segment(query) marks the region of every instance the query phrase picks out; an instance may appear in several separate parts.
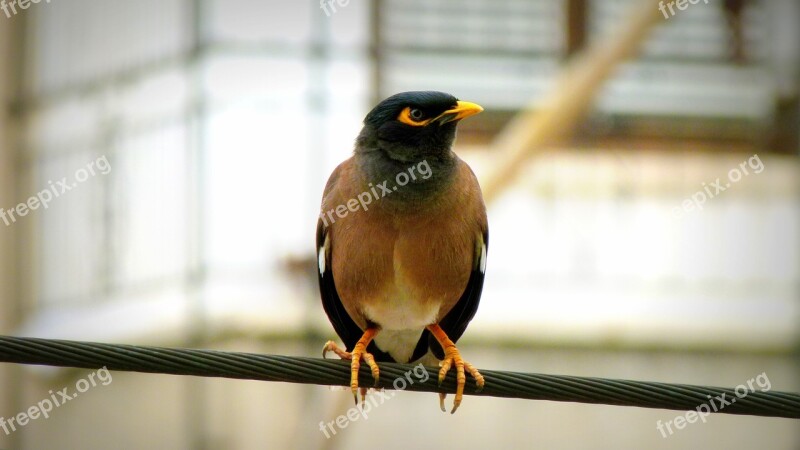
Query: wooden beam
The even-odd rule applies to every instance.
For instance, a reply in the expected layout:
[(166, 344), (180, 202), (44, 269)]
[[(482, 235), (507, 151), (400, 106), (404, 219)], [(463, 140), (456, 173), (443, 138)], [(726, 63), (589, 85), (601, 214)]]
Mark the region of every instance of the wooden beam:
[(556, 83), (556, 87), (536, 111), (530, 106), (518, 114), (495, 138), (490, 149), (496, 156), (497, 164), (482, 181), (484, 197), (489, 203), (510, 185), (527, 159), (569, 133), (592, 104), (594, 98), (618, 66), (632, 55), (636, 54), (652, 29), (664, 20), (655, 0), (648, 0), (643, 2), (636, 2), (629, 17), (621, 21), (610, 35), (593, 43), (583, 52), (572, 58)]

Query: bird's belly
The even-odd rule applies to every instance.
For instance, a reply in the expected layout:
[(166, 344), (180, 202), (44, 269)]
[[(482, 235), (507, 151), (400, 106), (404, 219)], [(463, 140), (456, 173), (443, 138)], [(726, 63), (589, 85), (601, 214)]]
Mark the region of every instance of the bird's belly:
[(427, 298), (407, 288), (401, 281), (393, 283), (371, 302), (363, 304), (364, 315), (371, 321), (380, 326), (382, 330), (400, 331), (407, 330), (421, 330), (426, 326), (435, 322), (442, 302)]
[(399, 331), (393, 330), (381, 330), (375, 337), (375, 343), (380, 350), (390, 354), (395, 361), (402, 363), (412, 362), (410, 360), (423, 331), (423, 329), (417, 329), (415, 330), (403, 330)]
[(390, 354), (397, 362), (409, 362), (423, 331), (426, 326), (436, 322), (441, 303), (422, 296), (413, 292), (401, 283), (391, 285), (374, 301), (364, 305), (363, 310), (367, 318), (382, 328), (376, 337), (375, 342), (379, 349)]

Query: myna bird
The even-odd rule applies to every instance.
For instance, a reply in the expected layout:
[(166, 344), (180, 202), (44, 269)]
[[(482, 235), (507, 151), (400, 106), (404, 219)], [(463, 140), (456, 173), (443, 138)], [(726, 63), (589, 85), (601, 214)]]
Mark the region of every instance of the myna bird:
[[(456, 366), (457, 390), (452, 411), (456, 411), (462, 401), (467, 371), (475, 378), (478, 390), (483, 389), (484, 379), (475, 367), (463, 360), (455, 345), (477, 310), (484, 280), (488, 242), (487, 216), (480, 188), (474, 173), (452, 150), (458, 122), (483, 110), (479, 105), (463, 101), (443, 92), (421, 91), (400, 93), (385, 99), (366, 116), (352, 156), (334, 170), (325, 187), (316, 235), (320, 287), (323, 306), (335, 330), (346, 346), (344, 351), (331, 340), (323, 348), (323, 356), (330, 351), (351, 362), (351, 387), (357, 403), (358, 371), (362, 360), (368, 365), (377, 384), (379, 372), (376, 362), (427, 363), (441, 360), (440, 385), (451, 367)], [(444, 412), (444, 394), (440, 394), (440, 406)]]

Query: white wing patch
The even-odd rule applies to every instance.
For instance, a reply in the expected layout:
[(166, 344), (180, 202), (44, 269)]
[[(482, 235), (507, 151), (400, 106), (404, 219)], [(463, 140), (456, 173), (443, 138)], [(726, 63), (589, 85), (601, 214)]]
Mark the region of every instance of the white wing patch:
[(479, 258), (479, 264), (480, 272), (485, 275), (486, 268), (487, 252), (487, 248), (485, 243), (481, 238), (481, 248)]
[(326, 260), (327, 250), (329, 243), (329, 237), (330, 236), (326, 235), (325, 240), (323, 246), (319, 248), (318, 253), (318, 266), (320, 275), (324, 275), (326, 268)]

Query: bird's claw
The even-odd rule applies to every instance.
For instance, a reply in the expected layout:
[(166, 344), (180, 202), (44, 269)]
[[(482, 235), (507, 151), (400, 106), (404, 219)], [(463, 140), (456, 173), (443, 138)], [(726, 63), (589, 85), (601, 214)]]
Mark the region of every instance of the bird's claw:
[[(454, 364), (456, 368), (456, 379), (457, 387), (451, 414), (455, 413), (462, 401), (466, 378), (465, 372), (469, 372), (476, 381), (476, 392), (480, 392), (483, 388), (485, 384), (485, 379), (473, 365), (466, 361), (464, 361), (456, 347), (453, 345), (445, 348), (445, 357), (440, 368), (438, 382), (440, 387), (443, 382), (447, 373)], [(444, 401), (445, 394), (440, 394), (440, 406), (445, 412)]]
[[(366, 362), (370, 369), (374, 380), (374, 386), (378, 386), (379, 376), (379, 369), (373, 355), (366, 351), (366, 344), (360, 341), (355, 345), (352, 352), (340, 349), (334, 341), (328, 341), (323, 348), (323, 359), (328, 352), (334, 352), (342, 359), (351, 361), (351, 380), (350, 385), (353, 395), (355, 404), (358, 405), (358, 393), (359, 389), (358, 374), (362, 359)], [(364, 405), (367, 388), (362, 388), (361, 392), (362, 396), (362, 405)]]
[(378, 386), (379, 374), (379, 369), (374, 359), (374, 356), (366, 351), (366, 346), (360, 341), (356, 345), (351, 353), (351, 384), (350, 384), (354, 397), (355, 403), (358, 404), (357, 393), (359, 387), (358, 380), (358, 371), (359, 371), (362, 359), (366, 362), (370, 369), (374, 380), (374, 386)]
[(337, 344), (333, 341), (329, 340), (323, 348), (322, 353), (322, 357), (325, 358), (328, 352), (333, 352), (338, 355), (342, 359), (350, 360), (351, 354), (348, 352), (339, 348)]

